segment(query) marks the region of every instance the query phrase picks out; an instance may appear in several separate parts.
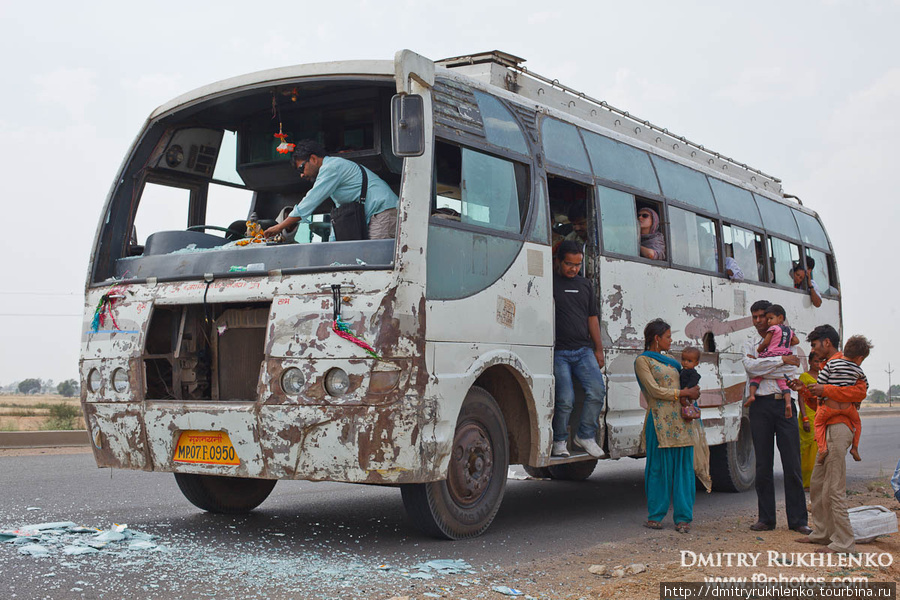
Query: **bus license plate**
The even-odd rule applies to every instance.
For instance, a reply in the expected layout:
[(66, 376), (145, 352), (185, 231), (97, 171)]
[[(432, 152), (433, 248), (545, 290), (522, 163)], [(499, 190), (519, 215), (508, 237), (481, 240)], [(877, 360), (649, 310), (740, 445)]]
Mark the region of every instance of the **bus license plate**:
[(227, 433), (220, 431), (201, 431), (191, 430), (181, 432), (175, 451), (174, 462), (222, 465), (239, 465), (240, 461), (236, 454), (233, 446)]

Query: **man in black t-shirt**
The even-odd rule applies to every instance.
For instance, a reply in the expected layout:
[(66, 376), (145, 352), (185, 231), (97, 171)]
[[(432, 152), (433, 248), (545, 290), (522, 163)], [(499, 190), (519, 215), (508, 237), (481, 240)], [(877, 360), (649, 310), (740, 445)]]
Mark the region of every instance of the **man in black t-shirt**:
[(554, 354), (555, 406), (553, 421), (553, 456), (570, 456), (567, 448), (568, 424), (574, 401), (574, 377), (585, 391), (585, 399), (574, 443), (596, 458), (603, 456), (603, 451), (595, 440), (603, 407), (605, 392), (601, 371), (604, 361), (597, 304), (591, 281), (577, 274), (581, 268), (584, 254), (581, 245), (571, 240), (562, 241), (557, 250), (554, 277), (554, 291), (556, 334)]

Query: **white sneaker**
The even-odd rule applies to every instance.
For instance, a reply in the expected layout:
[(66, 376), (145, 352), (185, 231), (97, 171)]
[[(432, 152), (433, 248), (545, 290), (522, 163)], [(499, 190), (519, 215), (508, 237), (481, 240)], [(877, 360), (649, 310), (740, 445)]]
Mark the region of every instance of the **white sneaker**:
[(594, 439), (585, 439), (574, 437), (574, 443), (583, 449), (594, 458), (601, 458), (604, 454), (604, 452)]
[(551, 456), (567, 457), (571, 456), (567, 448), (567, 444), (565, 440), (553, 442), (552, 447)]

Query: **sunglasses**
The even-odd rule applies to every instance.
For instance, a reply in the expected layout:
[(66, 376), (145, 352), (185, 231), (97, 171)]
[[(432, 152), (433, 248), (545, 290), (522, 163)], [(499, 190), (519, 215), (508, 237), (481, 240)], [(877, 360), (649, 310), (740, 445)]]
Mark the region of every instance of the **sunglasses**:
[(298, 172), (303, 173), (305, 169), (305, 167), (308, 162), (308, 160), (300, 162), (295, 162), (295, 168)]
[(636, 216), (640, 219), (649, 219), (653, 217), (650, 214), (646, 213), (640, 213)]

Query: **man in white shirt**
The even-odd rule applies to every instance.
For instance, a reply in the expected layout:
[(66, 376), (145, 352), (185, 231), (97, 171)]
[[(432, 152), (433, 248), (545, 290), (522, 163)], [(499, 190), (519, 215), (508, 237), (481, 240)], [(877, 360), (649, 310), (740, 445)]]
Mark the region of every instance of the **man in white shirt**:
[(789, 528), (807, 535), (811, 532), (808, 523), (805, 494), (803, 488), (800, 458), (800, 444), (796, 405), (792, 403), (792, 415), (790, 419), (784, 417), (784, 401), (776, 380), (793, 378), (795, 368), (800, 364), (799, 358), (793, 355), (758, 359), (757, 349), (769, 327), (765, 312), (771, 305), (768, 301), (760, 300), (751, 305), (751, 315), (755, 332), (742, 346), (743, 364), (749, 378), (763, 377), (756, 394), (756, 399), (749, 407), (749, 416), (753, 443), (756, 456), (756, 490), (758, 498), (758, 521), (749, 528), (755, 531), (773, 530), (776, 525), (776, 508), (773, 469), (774, 457), (774, 446), (777, 442), (783, 468), (786, 510)]
[(744, 276), (743, 272), (734, 258), (727, 256), (725, 258), (725, 271), (731, 281), (744, 281)]

